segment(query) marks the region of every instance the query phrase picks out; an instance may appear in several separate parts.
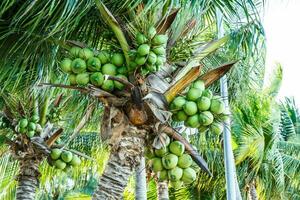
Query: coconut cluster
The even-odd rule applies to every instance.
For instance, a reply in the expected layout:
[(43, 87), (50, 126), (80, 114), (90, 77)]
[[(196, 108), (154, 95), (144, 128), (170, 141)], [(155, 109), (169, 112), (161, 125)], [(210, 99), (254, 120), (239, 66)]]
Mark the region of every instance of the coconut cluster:
[(118, 77), (127, 80), (127, 69), (125, 65), (125, 59), (123, 54), (119, 53), (113, 53), (106, 51), (102, 51), (98, 53), (94, 53), (91, 49), (87, 48), (72, 47), (69, 52), (71, 58), (66, 58), (62, 60), (60, 64), (62, 71), (63, 71), (69, 74), (69, 80), (71, 85), (80, 85), (84, 86), (90, 83), (95, 86), (101, 88), (106, 91), (111, 92), (114, 90), (124, 90), (124, 85), (117, 81), (109, 80), (105, 80), (104, 75), (109, 75)]
[(201, 80), (196, 80), (191, 86), (185, 96), (177, 96), (170, 105), (170, 110), (173, 112), (172, 119), (179, 122), (184, 121), (185, 126), (193, 128), (198, 128), (202, 133), (209, 128), (212, 133), (219, 134), (223, 132), (223, 122), (227, 116), (225, 110), (225, 106), (220, 96), (214, 96), (212, 92), (208, 89), (205, 89), (205, 83)]
[(61, 170), (66, 169), (67, 169), (72, 166), (77, 166), (81, 164), (81, 159), (76, 155), (71, 152), (66, 150), (62, 150), (57, 148), (55, 148), (51, 150), (50, 158), (49, 156), (48, 161), (48, 162), (50, 166), (54, 166), (56, 168)]
[(167, 136), (164, 137), (166, 138), (165, 142), (165, 146), (159, 149), (153, 149), (153, 151), (148, 150), (146, 153), (146, 157), (150, 159), (151, 166), (153, 171), (155, 172), (157, 176), (159, 181), (164, 181), (168, 180), (171, 186), (175, 188), (179, 188), (184, 184), (190, 184), (195, 181), (196, 177), (196, 171), (192, 167), (193, 161), (190, 155), (185, 152), (185, 147), (181, 142), (177, 141), (170, 142), (170, 138)]
[(19, 120), (17, 126), (15, 127), (15, 131), (18, 133), (25, 134), (30, 138), (34, 136), (37, 132), (38, 134), (42, 132), (42, 128), (40, 124), (38, 124), (39, 120), (39, 116), (35, 114), (32, 117), (28, 118), (23, 118)]
[(155, 27), (150, 27), (147, 32), (148, 33), (142, 34), (144, 33), (137, 33), (135, 38), (137, 45), (137, 46), (136, 50), (132, 53), (131, 57), (130, 68), (133, 69), (139, 67), (143, 75), (153, 72), (158, 71), (166, 60), (166, 47), (168, 39), (168, 36), (163, 34), (157, 34)]

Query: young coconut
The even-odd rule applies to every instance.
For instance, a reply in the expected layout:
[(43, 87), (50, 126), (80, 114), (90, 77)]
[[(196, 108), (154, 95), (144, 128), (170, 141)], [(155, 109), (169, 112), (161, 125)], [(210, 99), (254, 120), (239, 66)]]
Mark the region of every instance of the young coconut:
[(114, 63), (114, 65), (119, 67), (123, 65), (124, 65), (125, 59), (123, 55), (124, 54), (118, 53), (114, 53), (112, 56), (111, 61), (113, 65)]

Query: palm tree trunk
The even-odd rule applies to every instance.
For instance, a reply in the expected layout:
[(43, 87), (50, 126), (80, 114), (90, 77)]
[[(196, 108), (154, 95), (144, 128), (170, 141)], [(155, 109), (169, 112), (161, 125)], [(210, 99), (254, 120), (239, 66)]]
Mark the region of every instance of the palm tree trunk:
[(250, 200), (258, 200), (257, 191), (256, 192), (255, 182), (254, 181), (250, 183), (249, 194), (249, 196)]
[(169, 200), (168, 185), (169, 184), (165, 181), (163, 182), (158, 182), (158, 200)]
[(30, 159), (25, 159), (20, 161), (20, 172), (18, 178), (18, 184), (16, 194), (16, 200), (34, 200), (35, 198), (36, 189), (39, 185), (39, 179), (38, 181), (39, 175), (38, 166), (38, 162), (34, 160)]
[(137, 167), (136, 172), (136, 178), (135, 195), (135, 199), (138, 200), (147, 200), (147, 193), (146, 170), (145, 161), (145, 157), (141, 157), (141, 161), (139, 166)]
[(125, 132), (126, 136), (119, 136), (118, 140), (112, 149), (110, 157), (105, 170), (101, 178), (96, 191), (93, 196), (93, 200), (116, 200), (123, 199), (123, 193), (130, 177), (134, 172), (136, 167), (140, 164), (141, 158), (143, 154), (144, 142), (144, 131), (140, 130), (133, 126), (132, 125), (126, 133)]

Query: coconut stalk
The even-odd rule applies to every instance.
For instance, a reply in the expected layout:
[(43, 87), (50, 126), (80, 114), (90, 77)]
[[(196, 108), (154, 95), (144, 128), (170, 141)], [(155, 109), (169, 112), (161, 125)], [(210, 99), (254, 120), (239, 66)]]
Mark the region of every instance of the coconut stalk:
[(115, 18), (107, 8), (102, 2), (101, 0), (96, 0), (94, 1), (101, 15), (110, 27), (115, 34), (115, 35), (119, 42), (124, 54), (127, 65), (128, 67), (130, 61), (128, 52), (129, 52), (130, 49), (128, 43), (122, 30), (118, 22)]

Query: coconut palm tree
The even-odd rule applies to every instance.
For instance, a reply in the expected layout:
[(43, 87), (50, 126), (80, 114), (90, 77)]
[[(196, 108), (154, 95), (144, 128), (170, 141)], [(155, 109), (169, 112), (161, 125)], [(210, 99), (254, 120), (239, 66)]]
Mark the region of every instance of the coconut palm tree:
[(280, 65), (276, 71), (269, 87), (265, 91), (260, 94), (251, 94), (248, 99), (248, 103), (243, 102), (243, 108), (241, 104), (235, 113), (235, 120), (237, 120), (235, 126), (235, 138), (239, 146), (236, 150), (236, 159), (241, 174), (244, 174), (244, 188), (248, 193), (248, 198), (253, 199), (264, 198), (268, 199), (270, 198), (274, 199), (291, 198), (291, 190), (294, 195), (298, 189), (290, 186), (293, 184), (286, 182), (290, 180), (295, 180), (298, 175), (296, 171), (299, 161), (289, 149), (293, 147), (299, 150), (299, 144), (295, 143), (294, 145), (288, 143), (284, 136), (288, 137), (294, 135), (295, 131), (290, 119), (286, 114), (286, 110), (279, 108), (274, 99), (279, 89), (282, 75)]
[[(212, 18), (215, 8), (225, 4), (222, 10), (238, 16), (236, 10), (232, 9), (232, 5), (239, 5), (238, 1), (229, 1), (224, 4), (220, 1), (210, 2), (203, 2), (193, 1), (189, 3), (168, 1), (162, 2), (148, 2), (142, 5), (140, 1), (118, 1), (106, 2), (105, 6), (99, 1), (90, 1), (80, 2), (66, 1), (62, 2), (57, 0), (51, 2), (34, 2), (2, 1), (1, 6), (1, 36), (0, 40), (1, 48), (5, 47), (6, 51), (1, 53), (4, 59), (2, 64), (0, 81), (4, 83), (4, 89), (9, 84), (20, 85), (23, 76), (32, 82), (56, 82), (65, 78), (56, 68), (56, 60), (60, 58), (64, 49), (68, 49), (70, 45), (87, 45), (99, 49), (115, 46), (122, 50), (128, 60), (128, 49), (133, 46), (132, 39), (137, 31), (143, 30), (150, 25), (155, 25), (161, 33), (169, 33), (169, 42), (167, 47), (168, 57), (168, 64), (178, 69), (172, 75), (176, 75), (181, 68), (184, 68), (179, 75), (184, 75), (189, 69), (191, 61), (198, 62), (225, 43), (229, 37), (210, 43), (206, 43), (214, 38), (214, 35), (205, 34), (205, 37), (200, 37), (204, 26), (209, 26), (198, 12), (203, 12)], [(116, 116), (112, 122), (113, 127), (111, 155), (106, 169), (100, 181), (99, 190), (94, 194), (100, 198), (120, 198), (131, 174), (139, 164), (142, 156), (146, 133), (152, 131), (154, 123), (144, 125), (147, 119), (154, 118), (157, 123), (157, 116), (161, 116), (160, 112), (150, 113), (145, 108), (145, 103), (141, 101), (141, 96), (146, 96), (147, 92), (140, 90), (140, 82), (133, 81), (124, 83), (132, 90), (127, 94), (132, 98), (127, 105), (117, 109), (118, 105), (111, 106), (111, 102), (117, 103), (121, 99), (111, 98), (106, 104), (106, 111), (110, 113), (115, 112)], [(169, 94), (179, 89), (185, 89), (177, 86), (169, 89)], [(161, 98), (152, 98), (155, 104), (157, 109), (157, 101)], [(171, 9), (182, 6), (180, 11)], [(254, 6), (253, 1), (248, 1), (249, 5)], [(86, 43), (85, 44), (74, 42), (74, 40)], [(151, 16), (151, 12), (160, 14)], [(166, 97), (172, 100), (172, 95)], [(54, 76), (55, 81), (49, 79)], [(103, 120), (105, 125), (109, 121)], [(163, 8), (157, 12), (157, 8)], [(39, 12), (43, 8), (43, 13)], [(195, 76), (197, 73), (191, 74)]]

